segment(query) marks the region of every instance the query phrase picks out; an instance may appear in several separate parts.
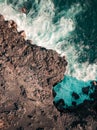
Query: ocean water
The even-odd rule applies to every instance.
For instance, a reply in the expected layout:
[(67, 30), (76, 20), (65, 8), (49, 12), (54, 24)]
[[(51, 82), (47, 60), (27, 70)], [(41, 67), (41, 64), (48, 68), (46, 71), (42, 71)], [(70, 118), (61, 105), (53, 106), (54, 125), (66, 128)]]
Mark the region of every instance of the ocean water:
[[(11, 20), (9, 19), (15, 20), (18, 26), (18, 30), (25, 30), (26, 34), (26, 38), (32, 40), (32, 44), (35, 44), (39, 46), (42, 46), (48, 49), (52, 49), (57, 51), (61, 56), (65, 55), (66, 59), (68, 62), (67, 70), (66, 71), (65, 76), (62, 82), (55, 86), (53, 89), (57, 94), (55, 98), (54, 99), (55, 102), (58, 102), (58, 100), (63, 99), (66, 104), (66, 106), (72, 106), (71, 102), (74, 100), (71, 98), (71, 94), (74, 90), (80, 96), (80, 100), (76, 100), (77, 104), (78, 104), (82, 103), (85, 99), (92, 100), (94, 99), (90, 99), (89, 94), (93, 92), (91, 89), (88, 95), (86, 95), (82, 94), (82, 87), (90, 86), (92, 80), (97, 80), (97, 0), (0, 0), (0, 13), (3, 14), (6, 20)], [(26, 13), (21, 12), (22, 8), (26, 8)], [(58, 86), (60, 86), (60, 90), (57, 91)]]

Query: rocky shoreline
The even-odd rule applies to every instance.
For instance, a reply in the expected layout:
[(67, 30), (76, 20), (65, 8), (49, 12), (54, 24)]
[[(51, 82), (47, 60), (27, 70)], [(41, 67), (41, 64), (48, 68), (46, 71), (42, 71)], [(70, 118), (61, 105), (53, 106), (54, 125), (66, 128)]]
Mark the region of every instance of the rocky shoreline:
[[(64, 113), (59, 112), (55, 107), (53, 104), (53, 99), (52, 88), (54, 85), (62, 80), (64, 76), (64, 72), (66, 71), (67, 62), (64, 57), (62, 57), (54, 51), (52, 50), (48, 50), (42, 47), (37, 46), (30, 43), (30, 40), (25, 40), (25, 35), (24, 31), (18, 32), (17, 30), (17, 26), (15, 22), (11, 20), (9, 21), (5, 21), (3, 16), (1, 14), (0, 17), (0, 130), (96, 130), (97, 128), (97, 112), (96, 114), (97, 108), (97, 104), (95, 101), (94, 104), (95, 109), (93, 109), (93, 104), (91, 109), (90, 104), (89, 105), (90, 111), (87, 111), (88, 105), (88, 103), (85, 107), (81, 107), (84, 109), (81, 109), (75, 112), (74, 113), (69, 111)], [(96, 95), (97, 93), (96, 91), (94, 95)], [(86, 117), (85, 115), (84, 113), (86, 113)]]

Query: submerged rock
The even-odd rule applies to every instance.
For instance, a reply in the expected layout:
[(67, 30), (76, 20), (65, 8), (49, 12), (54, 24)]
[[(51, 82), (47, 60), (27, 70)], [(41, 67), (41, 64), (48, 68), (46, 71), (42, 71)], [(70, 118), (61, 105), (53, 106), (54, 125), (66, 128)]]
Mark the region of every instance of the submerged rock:
[(58, 110), (63, 112), (63, 111), (65, 112), (67, 110), (73, 112), (74, 112), (80, 109), (81, 111), (84, 107), (86, 109), (87, 107), (87, 110), (91, 109), (91, 110), (93, 109), (93, 105), (96, 103), (97, 99), (97, 88), (96, 81), (90, 81), (84, 82), (86, 81), (79, 80), (71, 76), (65, 76), (63, 80), (59, 83), (53, 87), (54, 104)]
[(82, 88), (82, 90), (83, 94), (84, 94), (88, 95), (90, 87), (89, 85), (88, 87), (86, 87)]
[(79, 99), (80, 98), (78, 94), (75, 92), (72, 93), (72, 98), (73, 96), (75, 100)]

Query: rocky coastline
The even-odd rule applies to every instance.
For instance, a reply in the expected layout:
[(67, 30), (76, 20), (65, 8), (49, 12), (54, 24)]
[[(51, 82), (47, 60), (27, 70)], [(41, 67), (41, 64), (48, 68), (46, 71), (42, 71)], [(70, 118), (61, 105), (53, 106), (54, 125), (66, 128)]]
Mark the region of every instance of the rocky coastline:
[[(81, 109), (71, 113), (70, 111), (62, 113), (57, 110), (53, 103), (52, 87), (63, 79), (67, 64), (65, 57), (60, 57), (60, 55), (56, 52), (52, 50), (48, 50), (42, 47), (37, 46), (32, 44), (30, 40), (25, 40), (25, 31), (18, 32), (16, 23), (12, 20), (8, 21), (4, 20), (4, 16), (0, 15), (0, 130), (97, 130), (97, 102), (95, 101), (91, 106), (89, 102)], [(97, 95), (97, 93), (95, 90), (94, 96)], [(88, 107), (91, 111), (86, 111)], [(96, 101), (97, 96), (95, 98)]]

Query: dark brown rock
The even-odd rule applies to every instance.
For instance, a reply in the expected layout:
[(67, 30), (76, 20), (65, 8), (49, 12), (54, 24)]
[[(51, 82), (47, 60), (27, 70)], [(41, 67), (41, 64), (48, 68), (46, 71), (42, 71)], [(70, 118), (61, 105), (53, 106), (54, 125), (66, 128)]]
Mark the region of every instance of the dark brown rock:
[(80, 98), (78, 94), (74, 92), (73, 91), (72, 96), (75, 98), (73, 99), (77, 99), (76, 100)]
[(82, 91), (83, 93), (88, 95), (89, 91), (90, 86), (89, 88), (89, 86), (87, 87), (82, 88)]

